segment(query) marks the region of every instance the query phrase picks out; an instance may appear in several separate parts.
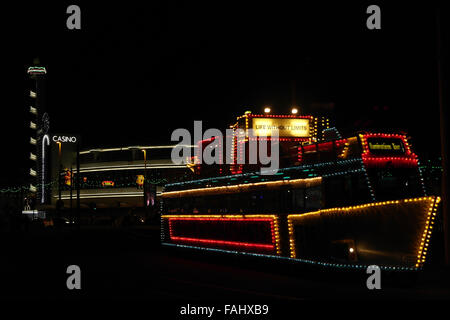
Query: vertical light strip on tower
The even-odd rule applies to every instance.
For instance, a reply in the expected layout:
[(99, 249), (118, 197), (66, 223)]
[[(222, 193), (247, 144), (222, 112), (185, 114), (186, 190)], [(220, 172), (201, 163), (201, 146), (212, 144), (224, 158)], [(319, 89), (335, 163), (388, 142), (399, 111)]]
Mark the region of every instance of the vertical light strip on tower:
[(41, 179), (41, 203), (42, 205), (45, 201), (45, 142), (49, 147), (50, 143), (49, 137), (46, 133), (42, 139), (42, 152), (41, 156), (42, 160), (41, 159), (42, 164)]
[[(44, 170), (44, 164), (40, 148), (38, 143), (45, 133), (43, 133), (42, 126), (39, 116), (45, 111), (42, 108), (42, 101), (41, 82), (46, 74), (47, 73), (45, 67), (40, 67), (34, 66), (28, 68), (27, 73), (31, 79), (35, 80), (35, 89), (30, 90), (30, 96), (34, 101), (34, 105), (30, 106), (29, 112), (32, 116), (30, 120), (30, 128), (34, 130), (29, 140), (36, 154), (35, 156), (32, 151), (30, 159), (35, 160), (34, 168), (30, 168), (31, 179), (30, 186), (30, 192), (37, 193), (39, 188), (35, 187), (40, 183), (40, 187), (43, 192), (45, 177), (40, 169)], [(44, 144), (45, 138), (42, 142), (42, 148), (44, 148)], [(40, 165), (42, 161), (42, 168)]]

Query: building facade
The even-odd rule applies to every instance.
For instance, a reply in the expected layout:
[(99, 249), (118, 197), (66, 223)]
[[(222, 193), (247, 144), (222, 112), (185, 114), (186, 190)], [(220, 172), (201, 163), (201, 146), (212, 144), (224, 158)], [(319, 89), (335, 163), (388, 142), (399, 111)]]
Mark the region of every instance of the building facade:
[(80, 207), (84, 209), (89, 208), (123, 208), (156, 207), (157, 203), (156, 195), (160, 193), (164, 184), (189, 179), (192, 174), (191, 170), (185, 165), (174, 164), (171, 159), (171, 155), (174, 145), (165, 146), (134, 146), (83, 150), (79, 152), (80, 171), (77, 172), (76, 167), (72, 165), (72, 169), (65, 165), (56, 175), (53, 181), (60, 179), (52, 190), (52, 206), (54, 207), (60, 198), (63, 202), (65, 208), (74, 207), (76, 200), (76, 182), (78, 177), (80, 186)]

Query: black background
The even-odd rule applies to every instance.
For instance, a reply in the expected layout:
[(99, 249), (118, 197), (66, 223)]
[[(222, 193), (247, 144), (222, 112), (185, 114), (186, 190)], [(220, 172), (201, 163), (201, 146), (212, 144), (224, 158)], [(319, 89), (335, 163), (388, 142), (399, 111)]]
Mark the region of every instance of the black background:
[[(429, 2), (418, 3), (402, 2), (393, 3), (308, 1), (277, 2), (237, 2), (227, 1), (201, 2), (147, 1), (145, 5), (137, 1), (93, 3), (84, 1), (48, 3), (35, 1), (2, 6), (2, 49), (3, 53), (2, 118), (1, 134), (3, 142), (0, 181), (1, 186), (21, 184), (28, 171), (28, 98), (29, 82), (26, 70), (37, 56), (48, 71), (46, 95), (51, 131), (81, 134), (84, 148), (115, 146), (162, 144), (170, 143), (171, 131), (179, 127), (192, 129), (194, 120), (204, 120), (203, 127), (224, 129), (246, 110), (260, 113), (264, 104), (271, 104), (275, 113), (288, 113), (292, 104), (296, 102), (304, 113), (319, 113), (314, 107), (317, 103), (334, 103), (334, 108), (328, 115), (342, 132), (349, 133), (360, 129), (389, 128), (405, 130), (412, 136), (413, 147), (421, 158), (439, 157), (440, 152), (437, 59), (436, 13), (440, 6)], [(66, 7), (75, 3), (81, 7), (81, 30), (67, 30), (66, 25)], [(381, 7), (381, 30), (367, 30), (367, 6), (375, 3)], [(444, 31), (444, 56), (448, 51), (448, 33)], [(446, 11), (441, 11), (443, 26), (448, 26)]]

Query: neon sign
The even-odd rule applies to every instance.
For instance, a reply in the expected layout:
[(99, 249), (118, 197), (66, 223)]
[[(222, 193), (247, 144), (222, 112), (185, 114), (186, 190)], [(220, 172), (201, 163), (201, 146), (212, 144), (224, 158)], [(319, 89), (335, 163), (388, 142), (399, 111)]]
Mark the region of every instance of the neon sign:
[(115, 184), (114, 181), (102, 181), (102, 187), (114, 187)]
[(399, 154), (404, 154), (405, 150), (401, 139), (397, 138), (368, 138), (367, 141), (370, 152), (374, 154), (390, 154), (394, 153)]
[(256, 136), (271, 136), (273, 130), (279, 130), (279, 137), (310, 137), (310, 119), (289, 119), (267, 118), (252, 118), (252, 125)]
[(69, 143), (75, 143), (77, 142), (77, 138), (74, 136), (68, 137), (70, 136), (56, 136), (56, 135), (52, 137), (52, 139), (54, 142)]

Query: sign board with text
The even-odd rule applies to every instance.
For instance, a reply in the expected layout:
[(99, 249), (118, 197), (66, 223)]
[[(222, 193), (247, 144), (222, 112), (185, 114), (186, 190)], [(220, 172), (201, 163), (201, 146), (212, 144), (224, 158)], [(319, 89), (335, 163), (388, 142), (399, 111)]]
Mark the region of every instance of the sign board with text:
[(274, 130), (277, 129), (280, 137), (305, 138), (310, 136), (310, 119), (302, 119), (280, 118), (252, 118), (252, 127), (255, 136), (271, 136)]

